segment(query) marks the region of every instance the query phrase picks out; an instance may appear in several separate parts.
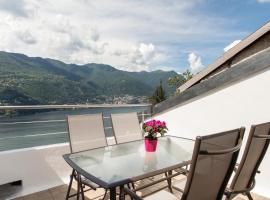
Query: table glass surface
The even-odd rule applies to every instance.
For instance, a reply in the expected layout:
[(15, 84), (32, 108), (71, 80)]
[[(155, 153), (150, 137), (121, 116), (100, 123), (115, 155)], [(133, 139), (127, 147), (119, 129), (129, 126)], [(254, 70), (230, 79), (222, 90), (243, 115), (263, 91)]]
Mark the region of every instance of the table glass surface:
[(144, 140), (137, 141), (104, 147), (71, 154), (68, 155), (68, 159), (77, 167), (108, 184), (113, 184), (113, 183), (129, 179), (151, 173), (156, 171), (165, 169), (191, 160), (194, 145), (194, 141), (177, 137), (168, 136), (159, 138), (156, 152), (145, 152)]

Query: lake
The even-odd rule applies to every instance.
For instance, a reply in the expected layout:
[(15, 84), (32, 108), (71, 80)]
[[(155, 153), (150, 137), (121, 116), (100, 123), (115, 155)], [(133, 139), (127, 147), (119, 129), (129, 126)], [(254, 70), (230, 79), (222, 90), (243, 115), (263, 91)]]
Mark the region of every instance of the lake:
[(112, 136), (111, 122), (109, 117), (111, 113), (141, 112), (145, 111), (145, 112), (149, 111), (149, 107), (115, 107), (111, 108), (95, 108), (71, 109), (59, 110), (44, 112), (40, 112), (33, 114), (15, 116), (11, 118), (1, 116), (0, 121), (0, 151), (24, 148), (38, 146), (61, 143), (68, 142), (67, 124), (66, 119), (67, 115), (88, 114), (103, 113), (104, 117), (104, 123), (106, 136)]

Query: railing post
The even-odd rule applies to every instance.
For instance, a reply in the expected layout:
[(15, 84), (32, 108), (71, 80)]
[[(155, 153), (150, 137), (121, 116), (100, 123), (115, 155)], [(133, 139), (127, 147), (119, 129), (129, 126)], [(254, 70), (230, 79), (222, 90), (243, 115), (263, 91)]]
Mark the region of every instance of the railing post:
[(145, 120), (144, 114), (145, 114), (143, 110), (142, 112), (142, 125), (144, 122), (144, 118)]

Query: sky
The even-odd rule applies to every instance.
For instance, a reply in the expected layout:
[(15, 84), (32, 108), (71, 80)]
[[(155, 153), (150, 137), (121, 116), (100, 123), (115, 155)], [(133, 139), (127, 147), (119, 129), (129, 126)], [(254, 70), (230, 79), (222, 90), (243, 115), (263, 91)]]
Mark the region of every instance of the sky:
[(89, 63), (99, 63), (108, 64), (122, 70), (133, 71), (173, 70), (180, 73), (188, 69), (195, 73), (199, 72), (229, 49), (270, 20), (270, 0), (137, 0), (0, 0), (0, 51), (22, 53), (29, 56), (51, 58), (60, 60), (66, 63), (84, 64)]

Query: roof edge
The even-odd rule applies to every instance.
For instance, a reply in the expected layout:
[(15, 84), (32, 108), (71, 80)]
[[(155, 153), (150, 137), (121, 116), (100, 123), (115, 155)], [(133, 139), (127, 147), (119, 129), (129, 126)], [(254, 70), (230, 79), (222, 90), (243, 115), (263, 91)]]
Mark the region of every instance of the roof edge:
[(251, 34), (244, 39), (239, 43), (224, 53), (211, 64), (206, 68), (197, 74), (191, 79), (179, 87), (179, 90), (183, 92), (184, 91), (192, 86), (198, 82), (210, 73), (219, 67), (237, 54), (248, 46), (250, 45), (258, 39), (265, 34), (270, 31), (270, 21), (268, 21), (268, 22)]
[(266, 70), (270, 69), (270, 47), (255, 54), (236, 64), (231, 68), (198, 84), (190, 88), (176, 96), (170, 98), (158, 104), (153, 107), (153, 116), (158, 114), (163, 113), (176, 107), (186, 104), (210, 94), (211, 94), (224, 88), (232, 85), (238, 82), (245, 80), (262, 72)]

